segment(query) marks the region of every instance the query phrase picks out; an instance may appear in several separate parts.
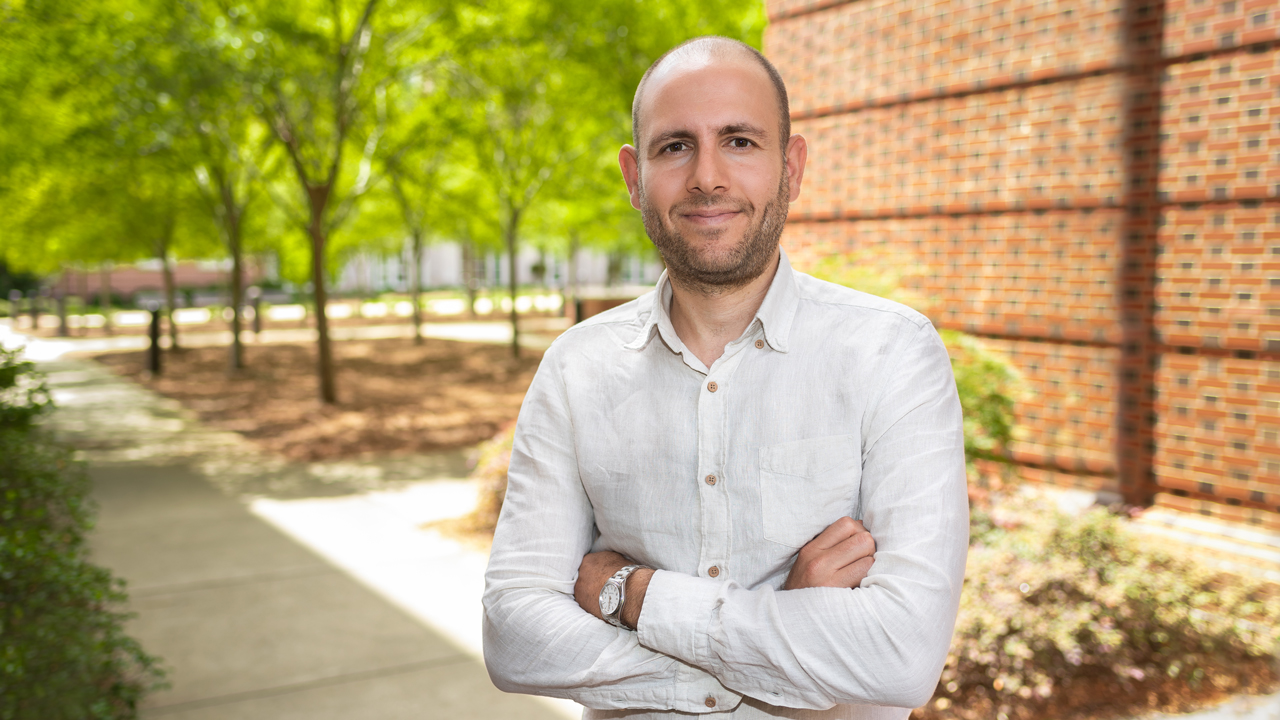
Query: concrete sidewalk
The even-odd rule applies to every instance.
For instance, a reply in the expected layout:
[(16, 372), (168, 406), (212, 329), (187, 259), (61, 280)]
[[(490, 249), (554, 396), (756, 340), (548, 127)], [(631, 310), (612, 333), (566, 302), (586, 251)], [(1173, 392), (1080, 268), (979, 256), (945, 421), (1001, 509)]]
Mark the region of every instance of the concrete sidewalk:
[[(202, 428), (173, 403), (122, 380), (88, 360), (61, 360), (44, 363), (59, 407), (49, 424), (58, 435), (78, 446), (88, 463), (101, 513), (91, 541), (94, 560), (128, 581), (131, 610), (138, 614), (128, 630), (148, 651), (161, 656), (170, 670), (171, 688), (147, 697), (143, 718), (388, 718), (525, 718), (559, 720), (564, 714), (537, 699), (503, 694), (492, 686), (477, 654), (400, 609), (343, 571), (250, 512), (245, 501), (252, 498), (332, 496), (402, 483), (401, 474), (416, 471), (418, 481), (458, 475), (458, 458), (430, 458), (374, 469), (356, 466), (280, 468), (232, 435)], [(435, 587), (426, 588), (447, 597), (455, 589), (445, 582)]]

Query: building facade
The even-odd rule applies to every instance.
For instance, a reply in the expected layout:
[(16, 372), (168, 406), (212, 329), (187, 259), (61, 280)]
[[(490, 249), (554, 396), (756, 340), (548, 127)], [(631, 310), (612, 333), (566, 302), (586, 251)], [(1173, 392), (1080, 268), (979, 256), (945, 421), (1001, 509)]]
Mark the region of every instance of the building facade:
[(1031, 480), (1120, 494), (1127, 501), (1272, 533), (1280, 531), (1280, 7), (1272, 0), (769, 0), (765, 50), (789, 85), (794, 132), (805, 134), (811, 148), (802, 199), (793, 204), (784, 246), (801, 268), (831, 255), (880, 248), (908, 254), (925, 269), (914, 281), (939, 326), (972, 332), (1005, 352), (1024, 377), (1028, 393), (1018, 407), (1020, 436), (1011, 451), (1022, 475)]

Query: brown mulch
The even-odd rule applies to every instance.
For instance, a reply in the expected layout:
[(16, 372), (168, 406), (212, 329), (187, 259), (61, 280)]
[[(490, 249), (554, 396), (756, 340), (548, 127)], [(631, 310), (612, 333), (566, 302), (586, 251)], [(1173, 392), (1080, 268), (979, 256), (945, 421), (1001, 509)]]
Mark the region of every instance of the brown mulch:
[(250, 345), (245, 348), (247, 368), (235, 377), (228, 377), (226, 347), (193, 348), (166, 354), (161, 377), (148, 377), (145, 352), (101, 354), (95, 358), (115, 371), (176, 400), (212, 426), (238, 432), (261, 447), (294, 460), (308, 461), (465, 448), (492, 437), (500, 427), (514, 420), (542, 353), (524, 347), (521, 360), (513, 360), (509, 346), (427, 339), (418, 347), (409, 339), (343, 341), (334, 343), (339, 403), (331, 406), (319, 402), (315, 344)]
[(1181, 714), (1214, 706), (1240, 694), (1255, 695), (1276, 692), (1278, 678), (1274, 661), (1268, 658), (1254, 658), (1226, 667), (1218, 667), (1196, 682), (1185, 678), (1149, 677), (1141, 681), (1117, 682), (1113, 674), (1100, 672), (1097, 677), (1076, 679), (1059, 685), (1048, 700), (1026, 699), (997, 693), (989, 688), (958, 701), (933, 699), (927, 706), (912, 711), (911, 720), (1037, 720), (1117, 720), (1144, 716), (1152, 713)]

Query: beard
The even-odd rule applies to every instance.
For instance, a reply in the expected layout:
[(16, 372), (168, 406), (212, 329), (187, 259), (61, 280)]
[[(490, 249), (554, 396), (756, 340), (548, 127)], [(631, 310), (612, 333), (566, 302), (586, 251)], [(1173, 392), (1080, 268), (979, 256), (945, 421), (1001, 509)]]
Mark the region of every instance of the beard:
[[(708, 295), (720, 294), (746, 285), (763, 274), (774, 259), (787, 217), (789, 205), (789, 188), (788, 177), (784, 169), (777, 193), (764, 207), (757, 220), (745, 231), (742, 240), (723, 253), (701, 253), (687, 237), (667, 224), (659, 211), (651, 204), (644, 191), (643, 184), (638, 187), (643, 222), (647, 233), (664, 260), (669, 276), (677, 283), (693, 291)], [(728, 200), (707, 196), (698, 196), (676, 204), (668, 211), (668, 218), (674, 218), (689, 210), (711, 207), (740, 211), (755, 218), (755, 205), (746, 200)], [(724, 232), (719, 230), (713, 238)]]

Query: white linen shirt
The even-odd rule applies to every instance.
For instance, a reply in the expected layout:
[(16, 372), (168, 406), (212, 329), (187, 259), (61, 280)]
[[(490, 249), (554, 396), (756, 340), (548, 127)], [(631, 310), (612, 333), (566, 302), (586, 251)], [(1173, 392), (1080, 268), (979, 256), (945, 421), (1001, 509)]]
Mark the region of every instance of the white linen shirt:
[[(588, 708), (583, 717), (669, 718), (686, 714), (731, 713), (733, 717), (901, 719), (931, 698), (954, 628), (967, 550), (968, 520), (961, 412), (947, 351), (928, 319), (907, 307), (794, 272), (784, 253), (765, 298), (749, 328), (708, 368), (679, 340), (669, 318), (671, 291), (665, 272), (652, 293), (574, 326), (554, 342), (543, 359), (519, 413), (504, 507), (495, 534), (484, 593), (484, 651), (491, 679), (502, 690), (571, 698)], [(860, 518), (877, 542), (875, 561), (861, 587), (781, 590), (799, 548), (838, 518)], [(615, 628), (580, 609), (572, 592), (583, 555), (607, 548), (654, 568), (636, 631)]]

